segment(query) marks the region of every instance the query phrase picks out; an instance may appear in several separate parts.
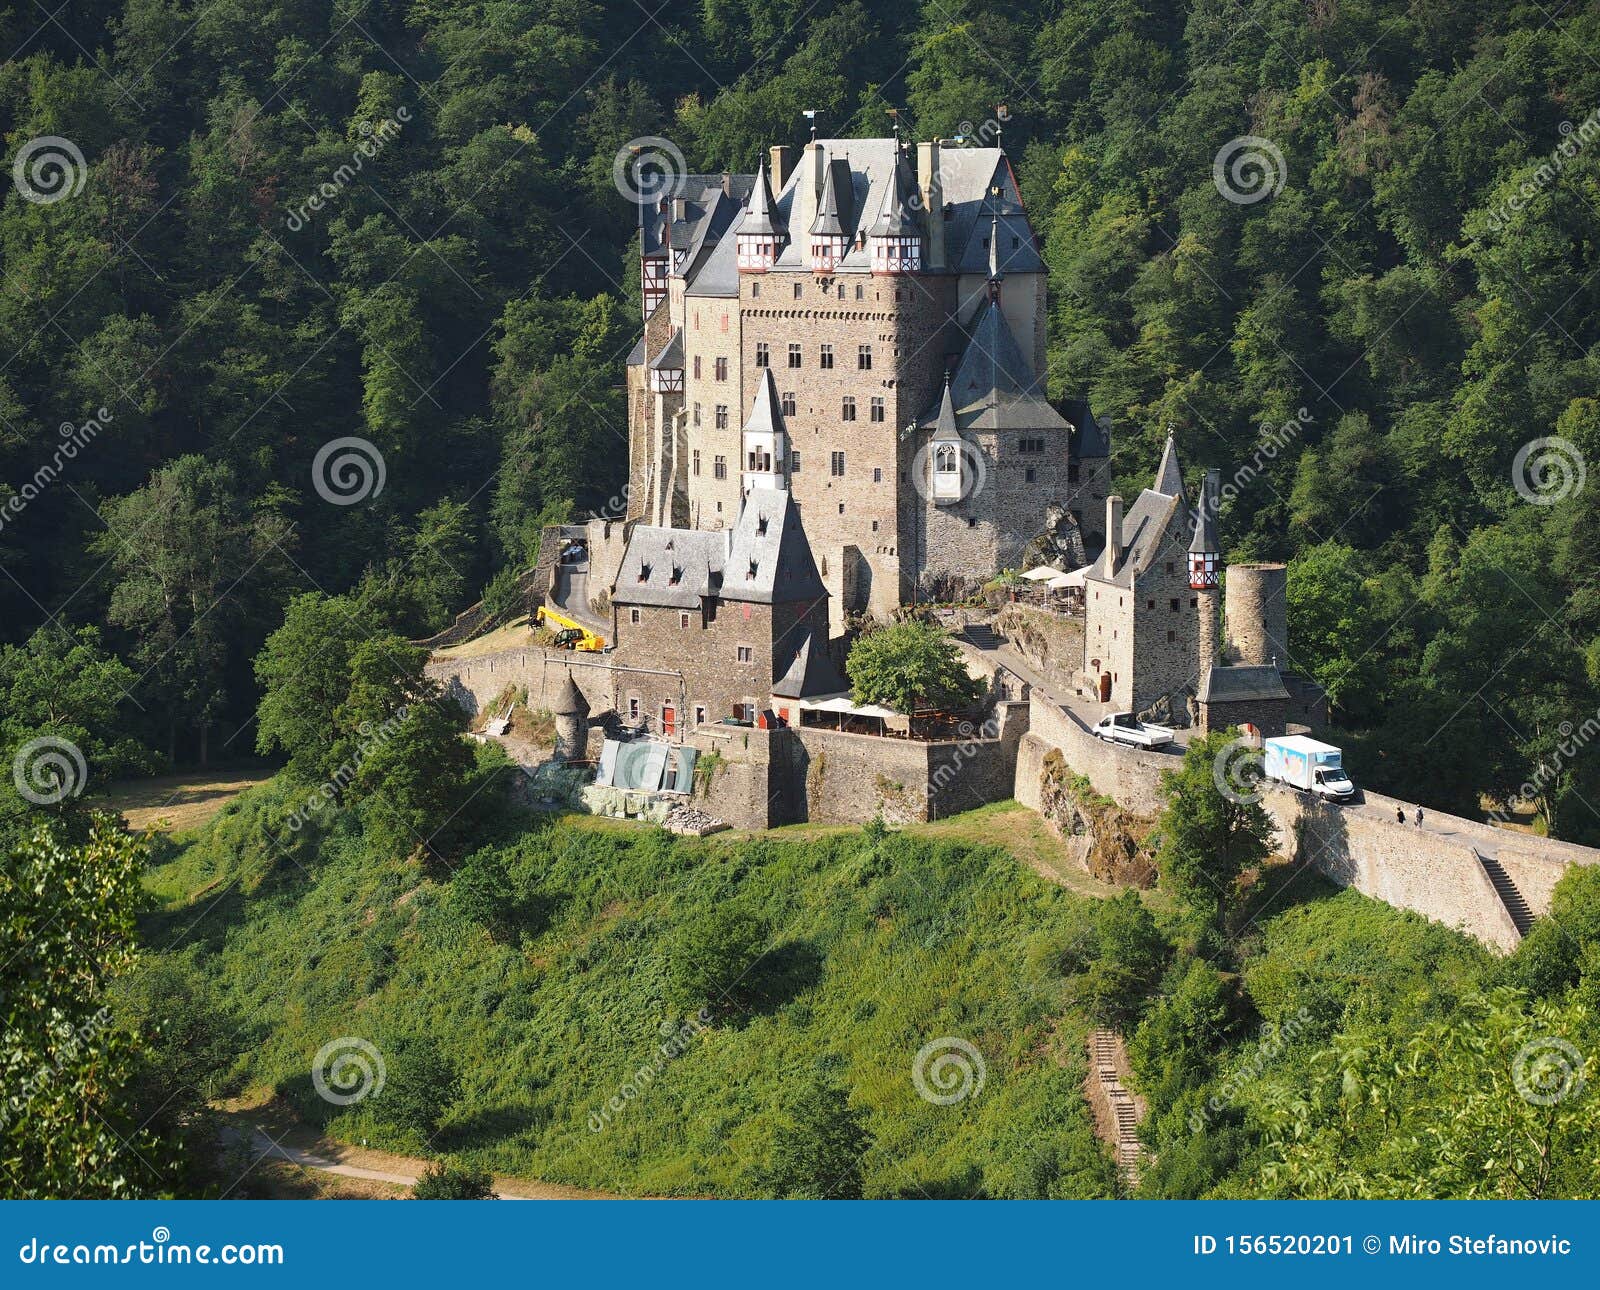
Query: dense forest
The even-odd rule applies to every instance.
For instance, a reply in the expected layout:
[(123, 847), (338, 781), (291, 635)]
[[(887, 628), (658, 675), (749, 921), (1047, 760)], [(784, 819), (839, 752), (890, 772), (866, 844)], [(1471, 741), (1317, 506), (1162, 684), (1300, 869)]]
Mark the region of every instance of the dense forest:
[[(349, 594), (383, 629), (420, 636), (526, 561), (540, 518), (614, 508), (623, 484), (621, 359), (638, 331), (629, 209), (612, 182), (617, 152), (641, 135), (669, 137), (695, 169), (750, 168), (766, 144), (803, 141), (810, 109), (828, 134), (884, 133), (894, 108), (908, 134), (1004, 138), (1044, 246), (1052, 280), (1050, 384), (1056, 395), (1085, 393), (1114, 424), (1118, 477), (1143, 480), (1168, 425), (1189, 463), (1223, 468), (1230, 553), (1294, 560), (1293, 661), (1327, 685), (1362, 776), (1443, 807), (1475, 810), (1481, 790), (1534, 807), (1558, 835), (1599, 838), (1600, 757), (1588, 746), (1600, 703), (1600, 509), (1582, 466), (1600, 447), (1594, 347), (1600, 336), (1600, 169), (1590, 145), (1600, 127), (1600, 14), (1594, 7), (1431, 0), (1143, 0), (701, 0), (512, 0), (492, 5), (414, 0), (83, 0), (52, 13), (16, 4), (0, 13), (0, 124), (15, 168), (0, 214), (0, 664), (7, 751), (50, 722), (89, 730), (94, 775), (253, 750), (254, 657), (296, 593)], [(82, 680), (94, 710), (40, 718), (35, 675)], [(330, 446), (356, 436), (382, 461), (337, 459), (361, 504), (317, 490)]]

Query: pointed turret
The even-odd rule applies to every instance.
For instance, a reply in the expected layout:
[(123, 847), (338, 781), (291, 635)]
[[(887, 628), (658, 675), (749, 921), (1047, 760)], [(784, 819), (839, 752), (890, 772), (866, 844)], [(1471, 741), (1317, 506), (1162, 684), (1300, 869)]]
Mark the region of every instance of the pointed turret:
[(744, 272), (764, 272), (772, 268), (788, 237), (777, 212), (764, 161), (758, 168), (758, 173), (736, 234), (737, 268)]
[(1217, 515), (1220, 505), (1220, 471), (1213, 469), (1207, 471), (1202, 485), (1201, 496), (1194, 518), (1194, 531), (1188, 551), (1189, 585), (1195, 591), (1199, 616), (1197, 645), (1199, 671), (1204, 685), (1209, 669), (1218, 661), (1220, 641), (1218, 600), (1222, 561), (1217, 530)]
[(897, 154), (893, 170), (884, 185), (884, 195), (878, 216), (869, 232), (869, 241), (873, 273), (890, 274), (917, 272), (921, 270), (921, 233), (913, 206), (914, 181), (904, 159)]
[(787, 488), (789, 450), (786, 427), (781, 408), (781, 403), (770, 368), (762, 370), (760, 383), (742, 431), (743, 468), (741, 493), (747, 495), (753, 490), (782, 490)]
[(994, 192), (996, 200), (991, 210), (991, 228), (989, 240), (989, 255), (988, 292), (990, 300), (999, 303), (1001, 295), (1001, 286), (1004, 276), (1000, 258), (1000, 237), (997, 196), (998, 188)]
[(809, 230), (810, 261), (813, 272), (832, 272), (848, 253), (850, 244), (850, 228), (853, 222), (849, 219), (850, 175), (847, 162), (835, 161), (828, 163), (825, 169), (823, 188), (819, 200), (816, 215)]
[(1153, 485), (1153, 491), (1169, 497), (1183, 497), (1182, 475), (1178, 460), (1175, 433), (1170, 427)]

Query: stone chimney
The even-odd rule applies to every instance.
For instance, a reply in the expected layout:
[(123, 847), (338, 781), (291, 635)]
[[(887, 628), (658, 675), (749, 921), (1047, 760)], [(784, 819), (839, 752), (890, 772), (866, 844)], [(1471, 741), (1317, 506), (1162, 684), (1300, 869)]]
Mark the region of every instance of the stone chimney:
[(940, 140), (936, 140), (917, 144), (917, 173), (920, 198), (927, 230), (927, 268), (941, 272), (947, 268), (945, 231), (943, 214), (944, 198), (942, 186)]
[(1120, 495), (1113, 494), (1106, 498), (1106, 573), (1108, 577), (1116, 575), (1124, 555), (1121, 546), (1121, 535), (1123, 511), (1123, 500)]
[(826, 171), (826, 153), (820, 143), (812, 141), (802, 151), (795, 197), (789, 223), (791, 241), (799, 250), (802, 263), (810, 263), (811, 227), (816, 219)]
[(783, 145), (772, 145), (769, 150), (769, 168), (772, 188), (775, 195), (781, 192), (789, 177), (792, 161), (790, 147)]

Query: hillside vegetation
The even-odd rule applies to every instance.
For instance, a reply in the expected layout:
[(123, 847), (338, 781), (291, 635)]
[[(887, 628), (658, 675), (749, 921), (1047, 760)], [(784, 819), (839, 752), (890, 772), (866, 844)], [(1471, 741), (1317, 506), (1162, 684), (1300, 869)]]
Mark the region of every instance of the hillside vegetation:
[[(1095, 1140), (1083, 1090), (1083, 1040), (1092, 1024), (1121, 1028), (1150, 1111), (1145, 1195), (1594, 1195), (1600, 1186), (1600, 1101), (1584, 1088), (1600, 1077), (1594, 990), (1600, 940), (1600, 873), (1576, 871), (1520, 952), (1503, 962), (1461, 935), (1289, 869), (1270, 869), (1229, 916), (1220, 946), (1211, 909), (1147, 907), (1134, 892), (1094, 901), (1045, 883), (1002, 848), (871, 828), (695, 841), (602, 821), (503, 818), (455, 871), (427, 870), (368, 841), (354, 812), (330, 812), (286, 850), (272, 842), (297, 797), (283, 781), (248, 793), (147, 875), (161, 906), (144, 923), (155, 967), (200, 981), (232, 1043), (214, 1075), (218, 1087), (278, 1094), (304, 1120), (336, 1136), (400, 1151), (458, 1157), (473, 1167), (630, 1195), (1085, 1196), (1116, 1194), (1110, 1159)], [(367, 1042), (385, 1063), (385, 1087), (344, 1107), (319, 1097), (310, 1075), (333, 1040)], [(928, 1044), (955, 1064), (921, 1066), (931, 1093), (966, 1092), (946, 1105), (922, 1097), (912, 1073)], [(1522, 1088), (1560, 1092), (1547, 1103), (1524, 1098)], [(834, 1161), (823, 1178), (794, 1161)]]

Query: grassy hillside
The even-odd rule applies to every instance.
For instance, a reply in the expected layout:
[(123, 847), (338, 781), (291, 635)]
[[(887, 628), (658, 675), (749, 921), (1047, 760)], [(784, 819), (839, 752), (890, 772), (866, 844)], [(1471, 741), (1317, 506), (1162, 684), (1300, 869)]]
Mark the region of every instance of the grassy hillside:
[[(1039, 879), (1000, 848), (866, 833), (697, 842), (585, 820), (538, 824), (470, 860), (470, 872), (504, 865), (507, 892), (492, 937), (452, 891), (464, 878), (425, 875), (412, 861), (373, 855), (340, 818), (327, 833), (293, 835), (287, 850), (272, 841), (285, 796), (278, 785), (249, 794), (150, 875), (149, 886), (166, 905), (145, 929), (152, 944), (200, 944), (196, 966), (215, 981), (222, 1006), (245, 1027), (236, 1083), (273, 1086), (331, 1133), (404, 1150), (444, 1151), (497, 1170), (636, 1195), (755, 1193), (790, 1103), (817, 1084), (844, 1089), (873, 1138), (863, 1177), (867, 1195), (1103, 1196), (1113, 1192), (1113, 1170), (1093, 1135), (1082, 1094), (1084, 1019), (1068, 1005), (1064, 981), (1030, 967), (1030, 943), (1075, 923), (1089, 903)], [(308, 1080), (315, 1053), (336, 1036), (366, 1037), (388, 1056), (390, 1086), (405, 1076), (392, 1055), (421, 1032), (460, 1073), (461, 1094), (431, 1136), (379, 1122), (376, 1100), (341, 1110), (321, 1101)], [(728, 908), (756, 917), (768, 950), (738, 987), (745, 1004), (687, 1039), (680, 1056), (663, 1062), (659, 1047), (686, 1014), (671, 1005), (670, 958), (685, 930)], [(982, 1091), (948, 1106), (924, 1101), (913, 1084), (912, 1064), (925, 1043), (955, 1037), (976, 1046), (986, 1067)], [(637, 1088), (596, 1132), (590, 1122), (626, 1084)]]

